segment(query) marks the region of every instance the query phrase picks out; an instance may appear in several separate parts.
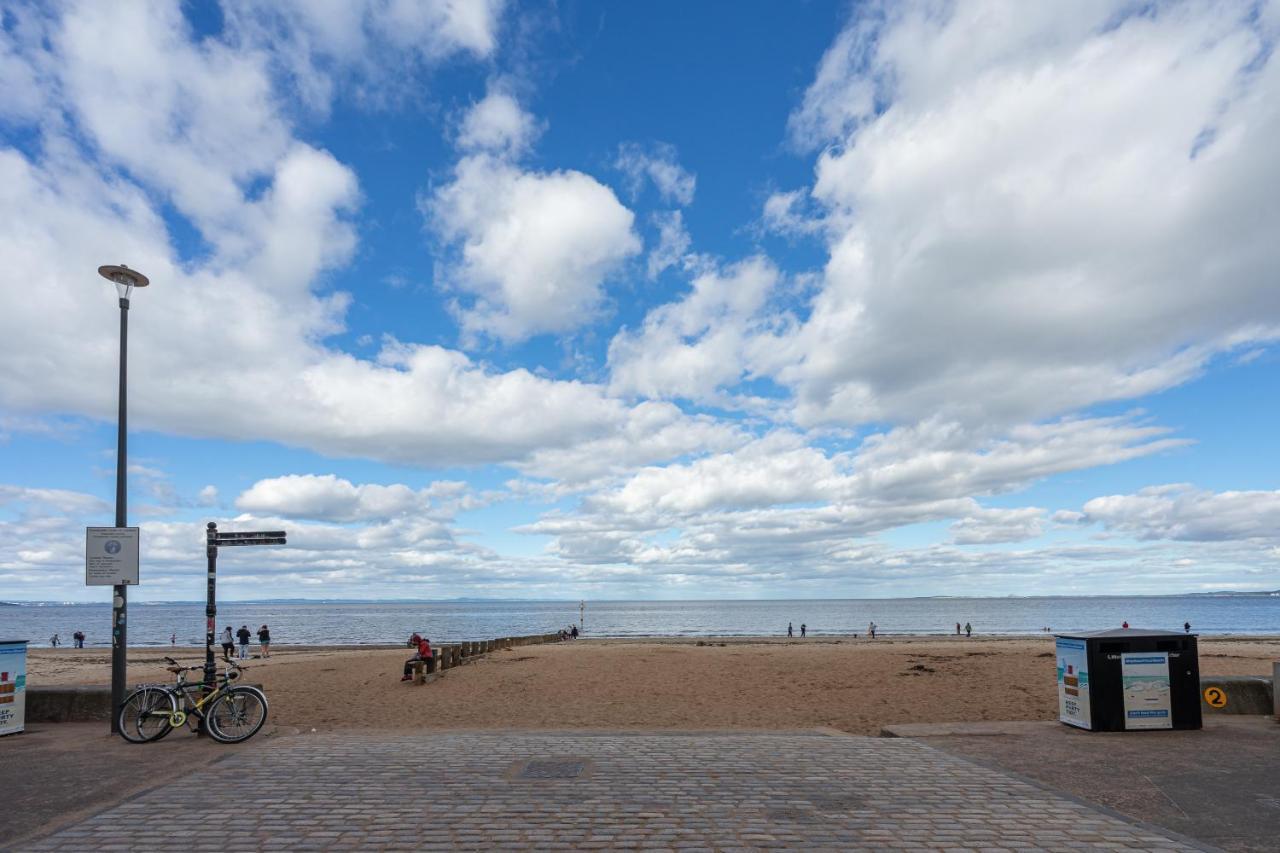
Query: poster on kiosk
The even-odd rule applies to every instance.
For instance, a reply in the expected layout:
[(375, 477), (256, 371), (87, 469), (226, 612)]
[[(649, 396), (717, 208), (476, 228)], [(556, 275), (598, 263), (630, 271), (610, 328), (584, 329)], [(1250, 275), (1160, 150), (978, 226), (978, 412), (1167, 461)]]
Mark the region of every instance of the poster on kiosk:
[(1092, 729), (1087, 649), (1085, 639), (1058, 638), (1056, 642), (1057, 676), (1060, 722), (1086, 729)]
[(0, 640), (0, 736), (22, 732), (24, 728), (26, 681), (26, 662), (27, 640), (13, 641)]

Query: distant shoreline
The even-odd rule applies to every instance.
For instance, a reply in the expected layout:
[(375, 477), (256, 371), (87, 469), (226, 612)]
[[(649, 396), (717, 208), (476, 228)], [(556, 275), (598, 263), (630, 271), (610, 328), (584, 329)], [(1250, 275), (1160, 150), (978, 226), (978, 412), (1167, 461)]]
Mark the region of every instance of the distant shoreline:
[[(576, 643), (606, 645), (653, 644), (695, 645), (712, 643), (730, 645), (791, 644), (837, 644), (851, 642), (862, 644), (910, 641), (934, 642), (950, 638), (960, 642), (981, 640), (986, 641), (1021, 641), (1053, 638), (1056, 632), (1010, 633), (975, 633), (971, 638), (951, 633), (878, 633), (874, 641), (863, 634), (812, 634), (806, 637), (778, 635), (666, 635), (584, 636), (577, 640), (564, 641), (570, 645)], [(341, 651), (401, 649), (405, 643), (388, 642), (319, 644), (272, 642), (272, 649)], [(1203, 633), (1192, 631), (1192, 635), (1219, 642), (1259, 642), (1280, 641), (1280, 632), (1236, 634)], [(205, 645), (140, 644), (128, 646), (130, 651), (155, 652), (170, 650), (175, 653), (189, 654), (195, 652), (204, 653)], [(58, 649), (70, 652), (108, 650), (111, 646), (104, 644), (87, 644), (83, 650), (61, 644)], [(437, 644), (469, 641), (476, 638), (442, 638), (431, 638)], [(46, 640), (39, 643), (32, 642), (30, 647), (51, 650)], [(259, 645), (255, 642), (250, 645), (251, 652), (257, 651)], [(215, 651), (221, 656), (220, 645), (216, 644)], [(1182, 631), (1169, 631), (1178, 634)]]

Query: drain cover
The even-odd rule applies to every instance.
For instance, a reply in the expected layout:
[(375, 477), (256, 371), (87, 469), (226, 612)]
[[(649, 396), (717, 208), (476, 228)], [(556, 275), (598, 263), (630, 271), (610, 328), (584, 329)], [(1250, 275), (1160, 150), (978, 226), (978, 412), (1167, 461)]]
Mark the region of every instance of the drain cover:
[(584, 759), (542, 759), (525, 761), (515, 774), (516, 778), (541, 780), (556, 779), (570, 779), (579, 778), (588, 764)]

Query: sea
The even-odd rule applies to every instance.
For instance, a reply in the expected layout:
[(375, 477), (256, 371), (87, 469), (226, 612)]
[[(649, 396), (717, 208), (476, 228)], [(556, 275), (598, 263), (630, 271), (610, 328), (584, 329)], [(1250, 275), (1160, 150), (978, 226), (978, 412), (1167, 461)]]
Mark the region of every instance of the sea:
[[(844, 599), (815, 600), (577, 601), (311, 602), (225, 602), (218, 605), (217, 627), (269, 625), (274, 644), (401, 644), (415, 630), (436, 642), (492, 638), (551, 632), (579, 623), (588, 637), (688, 636), (784, 636), (789, 622), (798, 631), (804, 623), (810, 636), (864, 636), (870, 622), (876, 622), (879, 637), (897, 634), (954, 634), (956, 623), (970, 623), (977, 635), (1043, 635), (1046, 628), (1056, 632), (1118, 628), (1126, 621), (1134, 628), (1180, 631), (1190, 621), (1193, 632), (1208, 635), (1280, 635), (1280, 593), (1125, 597), (1056, 597)], [(110, 604), (0, 603), (0, 640), (27, 639), (35, 646), (48, 646), (55, 632), (69, 646), (74, 630), (85, 631), (88, 647), (110, 645)], [(128, 608), (129, 646), (165, 646), (175, 634), (179, 645), (204, 644), (204, 603), (133, 603)]]

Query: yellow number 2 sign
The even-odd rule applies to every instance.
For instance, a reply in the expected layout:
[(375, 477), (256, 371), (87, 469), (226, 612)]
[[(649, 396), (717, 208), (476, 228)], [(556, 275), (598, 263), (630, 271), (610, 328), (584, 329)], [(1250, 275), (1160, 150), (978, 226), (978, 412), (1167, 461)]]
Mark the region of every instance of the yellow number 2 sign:
[(1219, 687), (1207, 687), (1203, 693), (1203, 698), (1208, 705), (1214, 708), (1221, 708), (1227, 705), (1228, 698), (1225, 690)]

